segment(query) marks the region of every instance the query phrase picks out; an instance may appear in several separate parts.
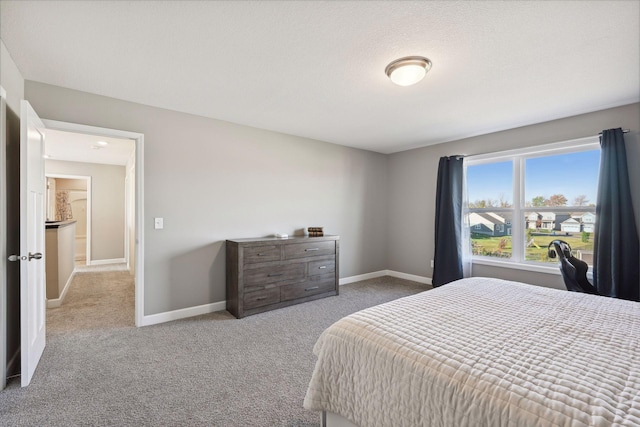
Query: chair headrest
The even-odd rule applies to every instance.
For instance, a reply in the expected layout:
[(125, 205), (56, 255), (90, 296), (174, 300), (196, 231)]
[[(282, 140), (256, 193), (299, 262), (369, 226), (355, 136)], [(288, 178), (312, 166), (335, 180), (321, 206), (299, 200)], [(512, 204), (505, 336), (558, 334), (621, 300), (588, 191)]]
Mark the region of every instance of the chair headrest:
[(565, 241), (561, 240), (553, 240), (548, 246), (548, 257), (552, 259), (556, 258), (556, 256), (560, 256), (562, 258), (567, 258), (571, 257), (571, 248), (569, 244)]

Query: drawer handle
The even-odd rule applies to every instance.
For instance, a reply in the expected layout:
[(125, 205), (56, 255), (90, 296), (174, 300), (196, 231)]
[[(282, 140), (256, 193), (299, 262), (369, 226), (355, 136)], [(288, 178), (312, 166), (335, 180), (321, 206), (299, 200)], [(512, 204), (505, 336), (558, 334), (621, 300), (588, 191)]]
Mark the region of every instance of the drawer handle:
[(320, 249), (318, 248), (309, 248), (304, 250), (307, 252), (312, 251), (317, 251)]
[(259, 301), (264, 300), (267, 298), (265, 297), (259, 297), (255, 299), (257, 300), (255, 301)]
[(284, 273), (280, 273), (276, 274), (268, 274), (267, 278), (268, 277), (276, 277), (284, 275), (282, 274)]
[(262, 256), (265, 254), (261, 253), (257, 253), (257, 256)]
[(316, 290), (314, 289), (319, 289), (319, 286), (313, 286), (315, 287), (305, 288), (305, 291)]
[(321, 269), (325, 269), (328, 267), (326, 266), (321, 266), (317, 268)]

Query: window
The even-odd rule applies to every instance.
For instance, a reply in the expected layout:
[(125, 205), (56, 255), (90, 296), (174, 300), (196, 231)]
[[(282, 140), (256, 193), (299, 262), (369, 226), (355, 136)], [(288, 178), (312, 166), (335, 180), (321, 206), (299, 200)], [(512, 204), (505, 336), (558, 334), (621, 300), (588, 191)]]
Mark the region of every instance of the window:
[(465, 218), (468, 224), (474, 261), (482, 262), (498, 258), (503, 261), (521, 264), (542, 265), (556, 264), (557, 260), (548, 258), (547, 247), (553, 239), (566, 240), (571, 246), (575, 256), (591, 264), (593, 260), (593, 234), (595, 227), (595, 208), (600, 156), (600, 151), (597, 137), (578, 140), (486, 155), (468, 157), (465, 161), (466, 183), (468, 200)]

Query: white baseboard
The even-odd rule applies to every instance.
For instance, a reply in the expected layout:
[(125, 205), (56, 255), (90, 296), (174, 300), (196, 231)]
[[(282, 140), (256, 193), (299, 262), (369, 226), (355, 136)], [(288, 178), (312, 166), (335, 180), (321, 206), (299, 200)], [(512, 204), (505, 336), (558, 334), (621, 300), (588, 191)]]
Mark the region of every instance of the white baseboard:
[(124, 263), (126, 262), (125, 258), (120, 258), (116, 259), (112, 259), (92, 260), (87, 260), (87, 265), (98, 265), (115, 264)]
[(432, 283), (432, 279), (428, 277), (421, 276), (404, 273), (391, 270), (380, 270), (382, 271), (373, 272), (339, 279), (339, 286), (364, 280), (386, 276), (389, 276), (403, 279), (431, 285)]
[(395, 271), (391, 270), (386, 270), (387, 275), (394, 277), (403, 279), (417, 282), (425, 284), (432, 285), (432, 278), (428, 277), (409, 274)]
[(62, 292), (59, 297), (60, 298), (54, 299), (47, 299), (47, 308), (55, 308), (61, 306), (62, 303), (64, 299), (69, 288), (73, 278), (74, 278), (76, 271), (74, 270), (69, 277), (64, 287)]
[[(137, 326), (148, 326), (200, 315), (206, 314), (218, 311), (226, 310), (226, 301), (220, 301), (218, 302), (192, 307), (166, 312), (143, 316), (142, 322)], [(339, 286), (364, 280), (386, 276), (390, 276), (431, 285), (431, 278), (403, 273), (390, 270), (382, 270), (374, 272), (339, 279)]]
[(143, 316), (142, 322), (139, 326), (147, 326), (181, 319), (201, 315), (219, 311), (226, 310), (226, 301), (222, 301), (213, 303), (192, 307), (166, 312)]
[(373, 272), (339, 279), (339, 284), (340, 286), (360, 281), (365, 280), (381, 277), (387, 275), (387, 270), (380, 270), (382, 271)]

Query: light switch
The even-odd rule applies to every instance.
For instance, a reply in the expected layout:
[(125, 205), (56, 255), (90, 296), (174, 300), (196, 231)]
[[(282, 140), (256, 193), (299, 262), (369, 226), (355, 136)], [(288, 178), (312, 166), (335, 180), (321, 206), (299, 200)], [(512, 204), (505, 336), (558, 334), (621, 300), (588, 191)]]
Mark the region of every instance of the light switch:
[(154, 228), (157, 229), (163, 229), (163, 218), (154, 218)]

